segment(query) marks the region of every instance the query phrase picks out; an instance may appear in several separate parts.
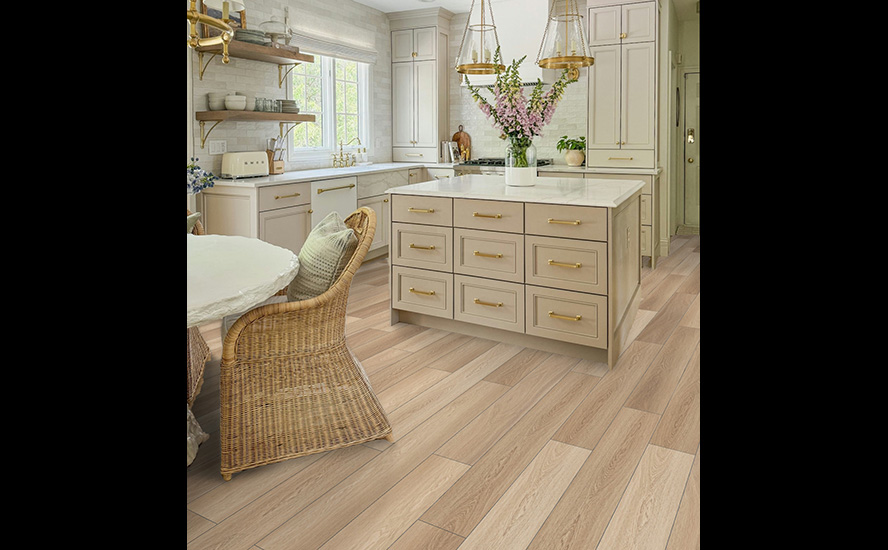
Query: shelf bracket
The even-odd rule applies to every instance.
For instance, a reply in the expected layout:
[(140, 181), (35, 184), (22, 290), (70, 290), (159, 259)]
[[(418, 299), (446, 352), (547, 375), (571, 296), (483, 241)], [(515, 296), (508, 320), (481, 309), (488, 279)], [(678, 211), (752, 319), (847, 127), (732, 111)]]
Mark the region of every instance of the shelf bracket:
[[(278, 65), (279, 79), (279, 88), (282, 88), (283, 83), (286, 76), (299, 64), (298, 63), (290, 65)], [(289, 70), (288, 68), (285, 73), (282, 68), (285, 66), (289, 66)]]
[[(301, 123), (297, 121), (298, 122), (279, 122), (280, 132), (280, 136), (281, 140), (294, 128), (299, 124)], [(285, 125), (289, 123), (293, 124), (292, 125), (285, 133), (284, 129)]]
[(218, 124), (222, 122), (221, 120), (217, 121), (213, 125), (209, 130), (205, 132), (205, 121), (201, 120), (199, 122), (201, 133), (201, 148), (204, 148), (206, 140), (212, 131)]
[(218, 53), (214, 53), (211, 55), (209, 57), (206, 64), (203, 64), (204, 52), (198, 52), (199, 62), (199, 80), (202, 80), (205, 71), (209, 64), (212, 60)]

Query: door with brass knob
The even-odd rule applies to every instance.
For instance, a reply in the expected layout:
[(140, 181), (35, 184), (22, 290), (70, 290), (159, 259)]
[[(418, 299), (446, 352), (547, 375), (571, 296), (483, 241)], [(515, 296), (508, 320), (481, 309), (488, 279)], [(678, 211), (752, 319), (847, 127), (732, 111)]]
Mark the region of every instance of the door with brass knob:
[(700, 126), (699, 113), (700, 105), (699, 88), (699, 73), (686, 73), (683, 93), (684, 101), (682, 108), (684, 115), (684, 137), (683, 141), (684, 151), (684, 227), (699, 229), (700, 203)]

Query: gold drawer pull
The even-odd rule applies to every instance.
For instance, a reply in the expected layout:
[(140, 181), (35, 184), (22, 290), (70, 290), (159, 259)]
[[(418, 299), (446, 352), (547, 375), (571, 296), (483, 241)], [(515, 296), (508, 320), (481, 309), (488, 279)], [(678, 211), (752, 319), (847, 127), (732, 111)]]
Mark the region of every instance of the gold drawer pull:
[(582, 264), (578, 262), (574, 264), (570, 264), (566, 263), (556, 262), (551, 259), (548, 260), (548, 265), (550, 265), (571, 268), (579, 268), (583, 265)]
[(476, 298), (474, 298), (474, 303), (480, 305), (492, 307), (502, 307), (503, 303), (502, 302), (494, 303), (481, 301), (480, 299)]
[(324, 192), (329, 191), (354, 188), (357, 185), (353, 184), (349, 184), (351, 185), (347, 185), (331, 188), (319, 188), (317, 191), (318, 195)]
[(609, 157), (608, 160), (633, 160), (633, 157)]
[(477, 256), (491, 258), (502, 258), (503, 254), (502, 253), (492, 254), (483, 253), (476, 250), (472, 252), (474, 256)]
[(278, 195), (274, 196), (275, 201), (276, 200), (280, 199), (296, 197), (300, 196), (300, 193), (296, 192), (295, 193), (288, 195)]
[(574, 317), (565, 316), (557, 314), (556, 315), (553, 311), (549, 311), (548, 314), (549, 317), (559, 319), (573, 321), (580, 321), (582, 318), (581, 314)]
[(473, 217), (490, 218), (496, 219), (500, 219), (502, 218), (502, 214), (480, 214), (477, 212), (473, 212)]
[[(415, 154), (411, 154), (407, 153), (409, 154), (405, 154), (405, 156), (412, 157), (422, 157), (423, 155), (424, 154), (419, 154), (413, 153)], [(417, 142), (412, 142), (415, 143)]]
[(435, 245), (431, 245), (427, 247), (425, 246), (420, 246), (413, 244), (415, 243), (410, 243), (408, 248), (414, 249), (431, 250), (435, 250)]
[(560, 220), (556, 220), (552, 218), (548, 218), (547, 222), (550, 224), (561, 224), (576, 225), (580, 225), (582, 221), (578, 220), (570, 221)]
[(408, 207), (408, 212), (419, 213), (434, 213), (435, 211), (433, 208), (429, 209), (419, 209), (411, 207)]
[(435, 295), (435, 291), (422, 291), (416, 290), (412, 287), (409, 287), (409, 292), (416, 294), (424, 295), (429, 296), (433, 296)]

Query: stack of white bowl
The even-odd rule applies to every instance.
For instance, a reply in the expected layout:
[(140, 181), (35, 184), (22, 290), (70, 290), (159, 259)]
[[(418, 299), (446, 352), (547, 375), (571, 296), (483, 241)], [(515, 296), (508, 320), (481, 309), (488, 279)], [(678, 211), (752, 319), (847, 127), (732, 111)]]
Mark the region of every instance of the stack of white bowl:
[(224, 101), (225, 109), (230, 110), (245, 110), (246, 106), (246, 97), (242, 95), (236, 95), (234, 92), (229, 95), (225, 96)]
[(208, 110), (226, 110), (225, 102), (225, 98), (228, 92), (208, 92)]
[(255, 95), (251, 94), (247, 94), (238, 92), (237, 95), (246, 97), (246, 105), (245, 110), (250, 111), (255, 110)]

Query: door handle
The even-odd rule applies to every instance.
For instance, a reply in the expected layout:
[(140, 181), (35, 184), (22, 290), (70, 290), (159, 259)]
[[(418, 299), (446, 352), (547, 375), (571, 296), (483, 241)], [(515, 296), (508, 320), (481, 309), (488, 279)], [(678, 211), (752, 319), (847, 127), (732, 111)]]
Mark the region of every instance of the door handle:
[(331, 191), (345, 189), (350, 189), (355, 187), (355, 184), (349, 184), (351, 185), (347, 185), (330, 188), (321, 188), (317, 189), (317, 194), (322, 194), (320, 193)]
[(692, 158), (688, 158), (687, 161), (689, 163), (694, 163), (694, 159)]
[(694, 128), (688, 128), (687, 133), (687, 143), (691, 144), (695, 142), (695, 132)]

